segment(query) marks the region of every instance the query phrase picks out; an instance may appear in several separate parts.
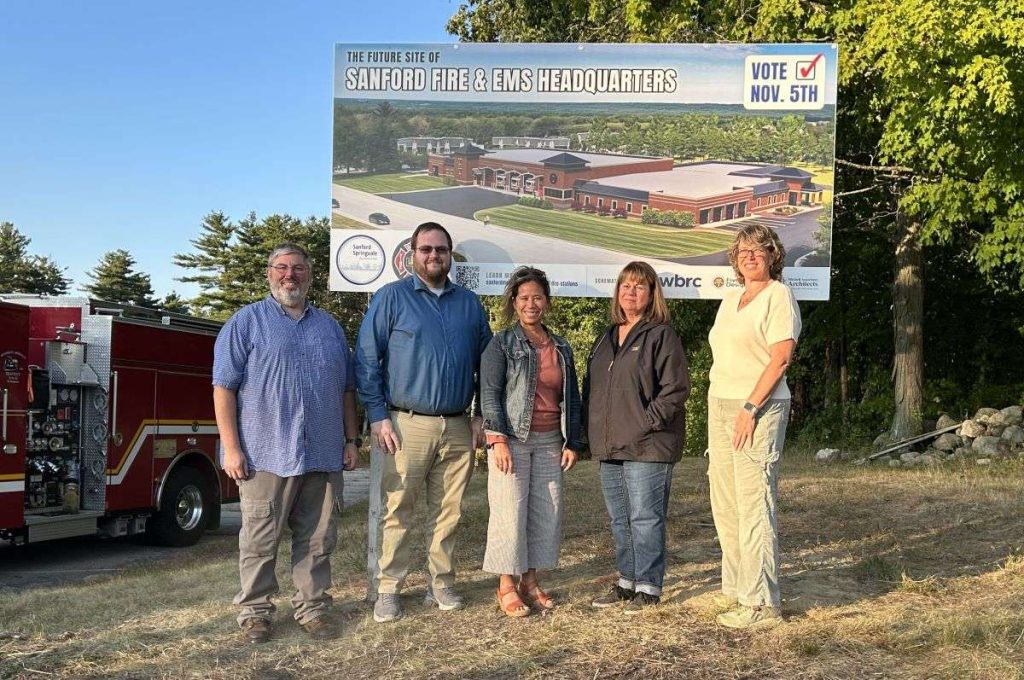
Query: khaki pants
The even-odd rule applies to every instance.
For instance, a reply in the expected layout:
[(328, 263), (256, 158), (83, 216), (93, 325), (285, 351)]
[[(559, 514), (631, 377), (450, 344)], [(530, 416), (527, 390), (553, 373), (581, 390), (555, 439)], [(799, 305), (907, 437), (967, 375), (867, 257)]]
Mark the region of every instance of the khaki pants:
[(779, 462), (783, 447), (790, 408), (790, 400), (769, 400), (758, 414), (752, 446), (742, 450), (734, 450), (731, 441), (736, 417), (745, 400), (726, 400), (709, 397), (709, 472), (712, 512), (722, 552), (722, 591), (725, 595), (737, 597), (741, 605), (749, 606), (780, 606), (779, 579), (780, 558), (777, 521), (777, 493)]
[(413, 415), (393, 410), (389, 416), (402, 445), (396, 455), (382, 455), (381, 493), (385, 513), (382, 530), (381, 553), (379, 561), (379, 593), (397, 593), (401, 590), (411, 565), (411, 548), (408, 542), (408, 531), (411, 527), (416, 497), (421, 487), (426, 486), (428, 515), (426, 527), (428, 538), (428, 565), (433, 589), (453, 587), (455, 573), (453, 561), (454, 534), (461, 515), (462, 498), (471, 476), (473, 463), (470, 419), (464, 416), (450, 418)]
[(239, 481), (239, 489), (242, 525), (239, 535), (239, 566), (241, 589), (234, 599), (234, 603), (242, 608), (237, 619), (240, 625), (249, 617), (271, 619), (276, 608), (270, 598), (279, 591), (275, 570), (278, 548), (285, 526), (292, 531), (292, 578), (296, 590), (291, 600), (296, 620), (303, 624), (324, 614), (331, 605), (332, 597), (326, 592), (331, 584), (330, 557), (337, 540), (334, 505), (341, 502), (343, 483), (342, 473), (313, 472), (293, 477), (282, 477), (258, 470), (251, 479)]

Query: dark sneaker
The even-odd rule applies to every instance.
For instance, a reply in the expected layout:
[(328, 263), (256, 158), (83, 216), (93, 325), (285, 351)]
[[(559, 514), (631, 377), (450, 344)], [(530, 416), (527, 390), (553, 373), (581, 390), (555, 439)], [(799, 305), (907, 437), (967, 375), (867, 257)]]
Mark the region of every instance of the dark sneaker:
[(244, 620), (241, 626), (243, 639), (251, 644), (261, 644), (270, 641), (272, 631), (271, 622), (263, 618), (255, 617)]
[(338, 636), (338, 631), (336, 627), (326, 615), (322, 615), (299, 625), (305, 630), (311, 639), (318, 640), (324, 640), (333, 639)]
[(639, 613), (648, 608), (658, 605), (660, 601), (660, 596), (651, 595), (645, 592), (637, 592), (632, 599), (623, 609), (624, 614), (634, 614)]
[(611, 588), (607, 593), (592, 600), (591, 605), (595, 608), (607, 608), (618, 605), (623, 602), (631, 601), (635, 596), (635, 590), (623, 588), (616, 583)]
[(374, 608), (374, 620), (379, 623), (395, 621), (403, 617), (403, 613), (400, 601), (400, 596), (396, 593), (379, 593)]
[(435, 590), (428, 586), (427, 588), (424, 602), (429, 606), (437, 606), (440, 610), (445, 611), (459, 610), (465, 607), (465, 603), (462, 597), (452, 588), (442, 588)]

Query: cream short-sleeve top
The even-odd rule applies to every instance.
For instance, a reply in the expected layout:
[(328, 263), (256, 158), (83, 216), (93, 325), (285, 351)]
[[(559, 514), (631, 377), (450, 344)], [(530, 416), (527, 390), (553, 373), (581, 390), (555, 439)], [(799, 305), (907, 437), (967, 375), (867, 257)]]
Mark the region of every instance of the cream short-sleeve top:
[[(710, 375), (709, 395), (721, 399), (747, 400), (770, 359), (770, 346), (781, 341), (798, 338), (801, 328), (801, 317), (798, 305), (790, 288), (781, 282), (773, 280), (742, 309), (738, 309), (742, 289), (729, 292), (722, 301), (709, 336), (713, 359)], [(791, 395), (784, 375), (771, 395), (770, 399), (789, 399)]]

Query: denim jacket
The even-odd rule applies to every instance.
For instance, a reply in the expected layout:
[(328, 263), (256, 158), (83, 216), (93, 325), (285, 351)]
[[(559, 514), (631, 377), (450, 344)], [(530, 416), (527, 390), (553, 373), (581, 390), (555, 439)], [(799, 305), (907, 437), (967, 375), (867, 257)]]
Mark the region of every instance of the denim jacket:
[[(528, 341), (519, 323), (510, 328), (496, 333), (485, 349), (480, 367), (481, 401), (485, 430), (500, 433), (524, 442), (529, 436), (534, 405), (539, 367), (537, 352)], [(582, 450), (580, 417), (581, 401), (571, 347), (563, 338), (547, 331), (553, 342), (561, 365), (563, 378), (563, 394), (561, 404), (561, 429), (567, 448), (578, 452)]]

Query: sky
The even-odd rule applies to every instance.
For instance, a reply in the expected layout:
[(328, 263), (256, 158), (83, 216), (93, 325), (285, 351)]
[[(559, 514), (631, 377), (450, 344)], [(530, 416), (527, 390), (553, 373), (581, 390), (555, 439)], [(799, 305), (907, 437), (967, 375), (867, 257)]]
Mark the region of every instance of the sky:
[(0, 222), (10, 221), (30, 240), (29, 253), (49, 256), (68, 271), (75, 294), (104, 253), (121, 247), (133, 253), (138, 270), (150, 274), (156, 295), (195, 295), (196, 287), (173, 280), (186, 273), (171, 262), (174, 253), (191, 251), (205, 215), (218, 210), (237, 220), (254, 210), (259, 218), (274, 213), (325, 216), (329, 212), (334, 44), (338, 42), (454, 42), (443, 27), (460, 3), (456, 0), (392, 0), (369, 2), (346, 0), (293, 0), (287, 3), (258, 0), (177, 0), (171, 4), (120, 0), (35, 0), (0, 3)]

